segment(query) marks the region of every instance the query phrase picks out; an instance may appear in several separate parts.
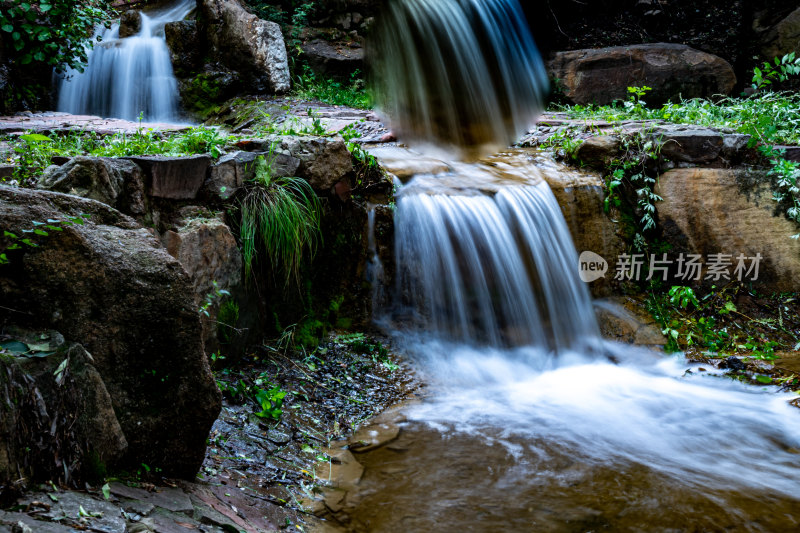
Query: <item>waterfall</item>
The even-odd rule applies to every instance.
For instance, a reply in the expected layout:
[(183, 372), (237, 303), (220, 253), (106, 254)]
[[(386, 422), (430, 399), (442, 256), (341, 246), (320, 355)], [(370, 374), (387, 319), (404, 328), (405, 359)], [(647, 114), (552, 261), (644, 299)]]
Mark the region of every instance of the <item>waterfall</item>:
[(576, 275), (577, 256), (560, 209), (547, 184), (543, 182), (533, 185), (503, 187), (493, 195), (428, 193), (417, 183), (399, 194), (395, 219), (399, 290), (402, 297), (416, 313), (416, 325), (453, 341), (494, 346), (516, 346), (532, 344), (556, 350), (575, 347), (598, 334), (588, 292)]
[[(712, 367), (601, 339), (587, 288), (579, 279), (577, 255), (560, 208), (529, 153), (505, 149), (503, 153), (476, 162), (446, 161), (447, 170), (415, 175), (396, 192), (395, 233), (394, 294), (392, 304), (378, 310), (378, 323), (389, 329), (429, 384), (425, 399), (404, 410), (406, 442), (383, 456), (394, 472), (404, 472), (402, 491), (382, 493), (378, 504), (368, 498), (385, 486), (387, 477), (364, 482), (364, 510), (380, 507), (389, 524), (402, 524), (402, 528), (382, 531), (419, 531), (444, 520), (453, 531), (537, 530), (536, 524), (551, 524), (541, 530), (689, 530), (674, 518), (660, 523), (664, 507), (719, 509), (749, 530), (761, 530), (758, 511), (779, 502), (783, 513), (796, 506), (800, 485), (798, 412), (787, 402), (797, 397), (773, 387), (756, 387), (724, 378)], [(539, 62), (515, 0), (398, 0), (390, 3), (381, 29), (378, 98), (399, 134), (449, 147), (482, 144), (506, 145), (533, 119), (543, 85)], [(784, 514), (781, 529), (797, 529), (797, 514)], [(575, 513), (587, 515), (586, 521), (571, 521)], [(626, 524), (628, 510), (636, 521)]]
[(390, 0), (369, 48), (375, 74), (374, 84), (378, 106), (387, 114), (396, 133), (405, 138), (428, 141), (443, 145), (467, 146), (492, 145), (507, 146), (517, 140), (533, 122), (540, 108), (541, 99), (548, 86), (547, 77), (518, 0)]
[(175, 4), (157, 11), (141, 12), (141, 30), (135, 35), (120, 39), (119, 34), (119, 24), (98, 32), (97, 41), (88, 55), (88, 63), (84, 71), (69, 70), (62, 80), (59, 93), (58, 110), (74, 114), (87, 114), (136, 121), (142, 112), (144, 120), (154, 122), (176, 122), (179, 118), (179, 101), (177, 81), (174, 75), (164, 33), (165, 23), (184, 19), (196, 6), (195, 0), (182, 0)]

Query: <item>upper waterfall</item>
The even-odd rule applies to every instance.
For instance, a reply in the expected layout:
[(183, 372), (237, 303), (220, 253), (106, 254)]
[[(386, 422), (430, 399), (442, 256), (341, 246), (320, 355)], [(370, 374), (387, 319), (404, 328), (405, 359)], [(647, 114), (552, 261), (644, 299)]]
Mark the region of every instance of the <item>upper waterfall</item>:
[(89, 53), (89, 60), (84, 72), (69, 70), (62, 80), (59, 93), (58, 110), (74, 114), (89, 114), (136, 121), (142, 113), (144, 120), (158, 122), (173, 122), (179, 120), (179, 101), (177, 84), (164, 34), (165, 23), (184, 19), (196, 6), (194, 0), (181, 0), (177, 3), (162, 9), (141, 14), (141, 29), (136, 35), (120, 39), (119, 24), (98, 32), (96, 45)]
[(541, 108), (541, 100), (548, 86), (546, 73), (518, 0), (391, 0), (382, 16), (380, 26), (374, 33), (377, 37), (370, 46), (378, 105), (388, 116), (394, 130), (402, 137), (444, 145), (469, 146), (491, 145), (508, 146), (529, 128)]

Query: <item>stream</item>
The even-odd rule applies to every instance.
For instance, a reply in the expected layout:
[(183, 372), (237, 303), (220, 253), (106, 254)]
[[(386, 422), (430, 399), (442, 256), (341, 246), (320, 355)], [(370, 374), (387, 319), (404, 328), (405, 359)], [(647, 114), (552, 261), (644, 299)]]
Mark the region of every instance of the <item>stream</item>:
[(578, 277), (578, 256), (560, 208), (536, 159), (522, 150), (507, 150), (488, 157), (474, 157), (475, 146), (503, 146), (518, 136), (542, 89), (538, 56), (516, 0), (407, 0), (391, 2), (388, 19), (396, 29), (381, 40), (384, 59), (377, 72), (384, 81), (386, 109), (394, 127), (425, 153), (434, 144), (440, 164), (430, 165), (431, 156), (408, 152), (385, 166), (421, 170), (406, 173), (396, 192), (394, 268), (374, 270), (395, 273), (375, 320), (410, 359), (428, 387), (423, 399), (398, 411), (392, 423), (400, 425), (399, 436), (378, 449), (356, 455), (365, 469), (360, 483), (347, 494), (337, 519), (350, 532), (465, 531), (794, 531), (800, 524), (800, 413), (776, 387), (754, 387), (726, 378), (717, 370), (688, 363), (684, 358), (602, 340), (587, 287)]
[(413, 362), (428, 388), (423, 400), (399, 411), (394, 420), (401, 428), (399, 438), (374, 451), (357, 455), (366, 472), (357, 489), (347, 494), (344, 523), (348, 531), (470, 531), (791, 531), (800, 524), (800, 427), (797, 409), (787, 403), (794, 396), (772, 387), (755, 387), (728, 379), (718, 371), (648, 350), (600, 339), (588, 292), (578, 277), (576, 254), (557, 203), (529, 153), (514, 150), (472, 163), (453, 162), (448, 171), (416, 175), (398, 190), (395, 219), (397, 275), (393, 303), (384, 307), (378, 321)]

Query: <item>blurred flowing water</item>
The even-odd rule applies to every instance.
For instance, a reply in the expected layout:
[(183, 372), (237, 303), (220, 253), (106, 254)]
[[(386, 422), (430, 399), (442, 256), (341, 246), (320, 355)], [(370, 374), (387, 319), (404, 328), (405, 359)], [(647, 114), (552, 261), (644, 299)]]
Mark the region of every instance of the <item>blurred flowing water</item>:
[(405, 139), (458, 147), (488, 145), (503, 148), (515, 141), (526, 130), (541, 109), (541, 101), (548, 87), (547, 76), (518, 0), (389, 0), (369, 47), (369, 55), (375, 72), (374, 81), (377, 104), (387, 115), (394, 131)]
[[(387, 446), (358, 456), (367, 469), (357, 492), (346, 496), (346, 528), (351, 531), (796, 531), (800, 527), (800, 413), (787, 402), (794, 397), (773, 387), (751, 387), (673, 356), (602, 340), (587, 288), (579, 279), (577, 253), (560, 209), (544, 178), (552, 169), (537, 168), (522, 150), (509, 150), (474, 162), (447, 160), (448, 171), (415, 175), (396, 193), (394, 269), (394, 281), (391, 302), (376, 310), (376, 321), (395, 337), (396, 345), (408, 353), (429, 386), (422, 401), (403, 409), (401, 438)], [(389, 32), (381, 41), (383, 105), (400, 135), (445, 146), (504, 145), (532, 123), (543, 86), (539, 61), (515, 0), (407, 0), (390, 3), (383, 27)], [(500, 44), (493, 36), (509, 36)]]
[(154, 11), (141, 12), (141, 30), (136, 35), (119, 39), (119, 23), (99, 32), (98, 40), (89, 52), (88, 64), (83, 73), (76, 70), (69, 70), (60, 83), (58, 110), (74, 114), (85, 114), (136, 121), (142, 113), (144, 120), (154, 122), (175, 122), (179, 120), (179, 94), (164, 33), (165, 23), (184, 19), (196, 6), (195, 0), (182, 0), (177, 3)]

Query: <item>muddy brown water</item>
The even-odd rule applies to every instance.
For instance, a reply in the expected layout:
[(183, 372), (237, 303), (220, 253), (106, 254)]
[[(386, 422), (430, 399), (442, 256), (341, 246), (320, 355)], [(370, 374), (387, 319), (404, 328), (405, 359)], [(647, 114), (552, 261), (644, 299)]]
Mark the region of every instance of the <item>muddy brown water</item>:
[(507, 438), (499, 432), (492, 437), (437, 429), (421, 422), (405, 422), (399, 438), (385, 446), (356, 456), (366, 469), (357, 491), (347, 494), (348, 505), (339, 516), (344, 530), (351, 532), (465, 532), (533, 531), (539, 532), (642, 531), (800, 531), (800, 500), (763, 489), (734, 490), (708, 487), (667, 475), (642, 465), (628, 462), (607, 465), (599, 464), (541, 439)]

